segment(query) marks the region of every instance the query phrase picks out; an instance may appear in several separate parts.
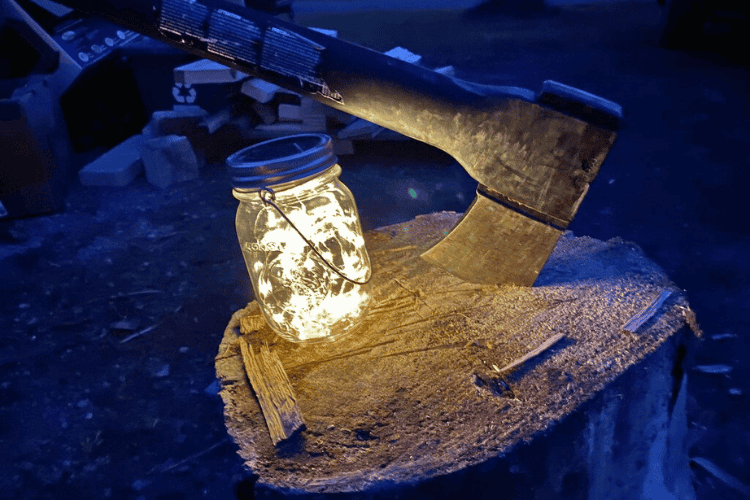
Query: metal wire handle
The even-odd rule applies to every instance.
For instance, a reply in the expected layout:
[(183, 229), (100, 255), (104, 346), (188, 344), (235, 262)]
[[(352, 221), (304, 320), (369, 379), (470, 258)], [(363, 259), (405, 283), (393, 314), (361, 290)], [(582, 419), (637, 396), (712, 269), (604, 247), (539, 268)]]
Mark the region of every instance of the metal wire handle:
[(312, 250), (324, 264), (339, 276), (349, 282), (358, 285), (365, 285), (370, 282), (372, 275), (371, 268), (369, 271), (369, 276), (363, 281), (354, 280), (346, 276), (338, 269), (334, 266), (316, 249), (314, 244), (307, 238), (303, 234), (288, 217), (275, 202), (275, 193), (270, 187), (264, 187), (259, 190), (259, 196), (264, 203), (273, 207), (297, 233), (302, 239)]

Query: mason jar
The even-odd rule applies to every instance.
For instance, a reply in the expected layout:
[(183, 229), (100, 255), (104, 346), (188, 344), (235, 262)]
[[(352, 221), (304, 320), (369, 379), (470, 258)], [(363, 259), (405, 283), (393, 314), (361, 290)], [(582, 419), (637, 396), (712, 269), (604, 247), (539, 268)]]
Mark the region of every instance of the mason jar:
[(233, 196), (240, 201), (236, 216), (236, 228), (241, 249), (257, 301), (268, 325), (281, 337), (294, 342), (307, 342), (338, 338), (349, 332), (363, 320), (371, 300), (371, 268), (354, 198), (349, 190), (339, 179), (341, 168), (333, 151), (331, 138), (322, 134), (302, 134), (266, 141), (238, 151), (227, 159), (233, 182)]

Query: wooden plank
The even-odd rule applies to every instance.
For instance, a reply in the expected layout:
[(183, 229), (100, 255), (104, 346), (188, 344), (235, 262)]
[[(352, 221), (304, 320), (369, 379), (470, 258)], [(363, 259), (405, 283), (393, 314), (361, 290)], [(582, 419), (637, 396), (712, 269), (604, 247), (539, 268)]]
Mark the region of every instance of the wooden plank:
[(305, 428), (305, 424), (295, 398), (294, 391), (288, 377), (278, 356), (271, 352), (267, 344), (261, 346), (259, 354), (256, 354), (244, 335), (239, 340), (246, 373), (260, 404), (273, 444), (276, 445), (288, 439), (297, 432)]
[(337, 138), (342, 139), (369, 139), (373, 137), (383, 130), (383, 128), (366, 120), (360, 119), (356, 119), (337, 133)]
[(263, 104), (268, 103), (273, 99), (277, 92), (281, 90), (277, 85), (258, 78), (254, 78), (243, 82), (241, 89), (242, 93)]
[(97, 158), (79, 171), (80, 182), (85, 186), (114, 186), (121, 187), (127, 185), (143, 171), (143, 164), (141, 160), (141, 151), (145, 137), (139, 134), (131, 137)]
[(248, 75), (211, 60), (206, 59), (203, 59), (178, 67), (174, 69), (174, 79), (175, 83), (181, 83), (186, 85), (209, 84), (218, 84), (236, 82), (248, 77)]

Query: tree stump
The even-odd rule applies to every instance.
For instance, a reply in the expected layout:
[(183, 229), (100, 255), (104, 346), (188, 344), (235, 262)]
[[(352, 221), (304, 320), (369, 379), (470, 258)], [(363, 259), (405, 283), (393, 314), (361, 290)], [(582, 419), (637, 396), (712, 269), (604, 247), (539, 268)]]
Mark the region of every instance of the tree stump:
[[(256, 302), (235, 313), (227, 327), (216, 360), (227, 427), (248, 469), (257, 475), (256, 498), (306, 497), (315, 498), (550, 498), (626, 499), (668, 493), (680, 498), (692, 498), (685, 445), (685, 378), (681, 365), (694, 322), (684, 294), (635, 245), (616, 239), (605, 242), (564, 233), (534, 287), (492, 286), (469, 284), (420, 259), (419, 254), (449, 231), (461, 215), (439, 212), (365, 234), (373, 268), (374, 298), (370, 314), (354, 332), (335, 342), (301, 345), (288, 342), (274, 335), (260, 319)], [(238, 340), (242, 334), (256, 350), (265, 342), (280, 360), (292, 385), (306, 429), (274, 447), (259, 405), (245, 374)]]

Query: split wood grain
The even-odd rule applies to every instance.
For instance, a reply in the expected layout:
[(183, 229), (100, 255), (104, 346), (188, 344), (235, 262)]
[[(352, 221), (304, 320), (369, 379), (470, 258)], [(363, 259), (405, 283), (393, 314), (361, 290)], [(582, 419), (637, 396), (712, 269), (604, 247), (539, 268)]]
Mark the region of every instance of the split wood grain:
[(512, 370), (522, 365), (528, 361), (538, 356), (553, 346), (565, 337), (565, 334), (557, 334), (548, 339), (539, 346), (526, 354), (524, 356), (497, 370), (500, 373)]
[(672, 293), (672, 290), (664, 290), (645, 308), (640, 311), (639, 313), (634, 316), (622, 326), (622, 330), (629, 332), (634, 333), (645, 323), (656, 314)]
[(280, 360), (276, 354), (271, 352), (267, 344), (262, 345), (257, 355), (244, 335), (239, 338), (243, 361), (248, 378), (257, 397), (273, 443), (277, 445), (293, 436), (297, 432), (303, 430), (306, 426), (297, 403), (292, 386)]

